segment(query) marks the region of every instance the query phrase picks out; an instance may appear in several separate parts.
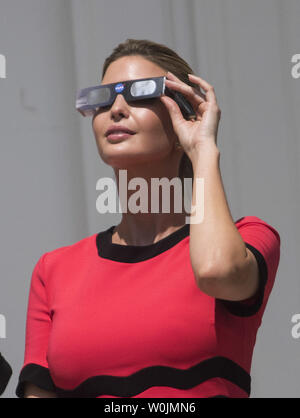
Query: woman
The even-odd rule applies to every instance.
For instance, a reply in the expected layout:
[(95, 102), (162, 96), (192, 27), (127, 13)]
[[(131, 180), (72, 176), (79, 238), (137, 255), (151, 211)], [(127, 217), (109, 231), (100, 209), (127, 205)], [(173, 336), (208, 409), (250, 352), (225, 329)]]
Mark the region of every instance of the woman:
[[(167, 76), (166, 87), (182, 94), (192, 105), (196, 115), (193, 121), (184, 118), (176, 101), (166, 95), (146, 101), (127, 102), (122, 94), (117, 94), (111, 106), (101, 107), (94, 114), (92, 123), (98, 150), (102, 160), (113, 168), (119, 185), (119, 170), (127, 170), (127, 181), (137, 177), (145, 179), (151, 199), (151, 179), (165, 177), (170, 180), (178, 176), (204, 179), (204, 215), (202, 222), (188, 224), (184, 212), (177, 213), (172, 204), (170, 212), (147, 213), (124, 211), (120, 224), (68, 246), (43, 254), (33, 270), (28, 308), (25, 359), (16, 393), (21, 397), (249, 397), (251, 360), (256, 336), (274, 281), (280, 258), (280, 237), (276, 230), (258, 217), (246, 216), (234, 222), (227, 203), (219, 168), (220, 152), (217, 146), (217, 132), (221, 114), (213, 87), (199, 76), (193, 75), (189, 65), (173, 51), (163, 45), (148, 41), (131, 39), (118, 46), (104, 64), (101, 85), (124, 81)], [(197, 189), (193, 181), (192, 204), (197, 204)], [(128, 191), (128, 202), (133, 194)]]

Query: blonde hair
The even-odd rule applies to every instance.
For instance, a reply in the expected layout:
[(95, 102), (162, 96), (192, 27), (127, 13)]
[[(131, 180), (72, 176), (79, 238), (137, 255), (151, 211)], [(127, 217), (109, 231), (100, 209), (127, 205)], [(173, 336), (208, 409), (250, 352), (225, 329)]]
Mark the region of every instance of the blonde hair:
[[(156, 64), (167, 71), (170, 71), (177, 76), (180, 80), (193, 87), (198, 87), (188, 79), (188, 73), (194, 74), (192, 69), (185, 60), (180, 57), (176, 52), (164, 45), (148, 40), (127, 39), (125, 42), (121, 43), (115, 48), (110, 56), (105, 60), (102, 71), (102, 79), (111, 63), (124, 56), (139, 55)], [(193, 170), (191, 161), (185, 152), (184, 152), (180, 162), (179, 173), (178, 175), (183, 183), (184, 178), (192, 178), (193, 182)]]

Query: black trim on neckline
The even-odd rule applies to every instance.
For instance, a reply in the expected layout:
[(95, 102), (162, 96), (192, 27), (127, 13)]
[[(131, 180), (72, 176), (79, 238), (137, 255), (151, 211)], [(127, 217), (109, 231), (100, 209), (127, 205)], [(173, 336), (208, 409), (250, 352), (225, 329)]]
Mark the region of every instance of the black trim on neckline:
[(190, 224), (185, 224), (185, 225), (157, 242), (152, 244), (143, 246), (125, 245), (112, 243), (112, 236), (115, 225), (108, 228), (108, 229), (97, 234), (96, 239), (97, 250), (99, 257), (125, 263), (137, 263), (154, 257), (166, 251), (181, 241), (189, 235), (190, 231)]

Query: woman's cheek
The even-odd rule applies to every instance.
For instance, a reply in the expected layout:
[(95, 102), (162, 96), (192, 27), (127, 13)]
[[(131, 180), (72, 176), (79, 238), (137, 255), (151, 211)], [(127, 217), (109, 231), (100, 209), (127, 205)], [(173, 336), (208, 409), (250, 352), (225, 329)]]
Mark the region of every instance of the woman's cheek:
[(142, 131), (147, 134), (151, 135), (151, 134), (156, 136), (158, 135), (160, 136), (165, 134), (165, 131), (163, 121), (162, 123), (163, 118), (158, 116), (157, 112), (147, 109), (148, 110), (142, 109), (144, 110), (140, 109), (138, 110), (142, 110), (138, 115), (139, 123), (138, 121), (138, 126), (140, 126)]

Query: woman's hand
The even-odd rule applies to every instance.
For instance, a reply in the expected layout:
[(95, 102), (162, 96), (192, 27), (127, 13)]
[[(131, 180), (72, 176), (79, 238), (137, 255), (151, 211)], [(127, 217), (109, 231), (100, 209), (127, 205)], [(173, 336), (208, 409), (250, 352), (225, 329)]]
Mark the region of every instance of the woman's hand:
[[(217, 148), (217, 137), (219, 121), (221, 116), (221, 111), (217, 103), (214, 89), (211, 85), (201, 78), (191, 74), (189, 74), (190, 81), (199, 86), (199, 90), (190, 86), (180, 80), (173, 73), (167, 72), (166, 86), (183, 94), (194, 108), (196, 115), (196, 120), (185, 120), (178, 105), (173, 99), (167, 96), (161, 96), (161, 100), (165, 105), (169, 111), (174, 130), (178, 137), (180, 143), (187, 154), (191, 158), (193, 151), (200, 146), (202, 148), (213, 147)], [(200, 87), (204, 90), (205, 94), (202, 93)]]

